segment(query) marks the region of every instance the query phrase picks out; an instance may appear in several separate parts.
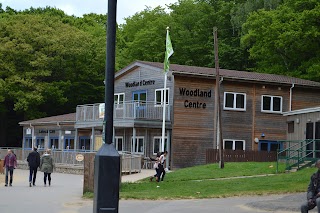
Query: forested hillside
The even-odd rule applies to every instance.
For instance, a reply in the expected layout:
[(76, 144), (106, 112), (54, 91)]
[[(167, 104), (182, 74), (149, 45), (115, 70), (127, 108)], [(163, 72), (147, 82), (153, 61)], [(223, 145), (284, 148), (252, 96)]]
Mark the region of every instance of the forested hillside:
[[(214, 67), (213, 34), (213, 27), (218, 27), (220, 68), (272, 73), (287, 75), (320, 81), (320, 2), (316, 0), (179, 0), (179, 3), (169, 5), (165, 8), (148, 8), (126, 19), (124, 24), (118, 25), (116, 51), (116, 68), (119, 70), (135, 60), (163, 62), (164, 56), (166, 27), (170, 26), (170, 33), (175, 53), (171, 58), (171, 63), (209, 67)], [(0, 2), (0, 146), (17, 146), (21, 144), (22, 132), (18, 125), (19, 121), (73, 112), (77, 104), (103, 102), (106, 38), (106, 25), (107, 15), (89, 14), (79, 17), (69, 16), (59, 9), (53, 8), (33, 8), (23, 11), (17, 11), (13, 8), (3, 8)]]

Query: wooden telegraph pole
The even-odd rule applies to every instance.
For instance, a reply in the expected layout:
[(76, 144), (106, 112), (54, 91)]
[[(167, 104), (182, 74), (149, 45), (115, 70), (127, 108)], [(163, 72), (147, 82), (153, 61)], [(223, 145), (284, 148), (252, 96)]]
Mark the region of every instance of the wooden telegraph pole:
[(224, 168), (223, 152), (222, 135), (221, 115), (220, 98), (220, 81), (219, 68), (218, 49), (218, 44), (217, 27), (213, 27), (214, 41), (214, 45), (215, 59), (216, 79), (215, 101), (215, 124), (216, 130), (215, 135), (216, 139), (216, 143), (219, 144), (219, 168)]

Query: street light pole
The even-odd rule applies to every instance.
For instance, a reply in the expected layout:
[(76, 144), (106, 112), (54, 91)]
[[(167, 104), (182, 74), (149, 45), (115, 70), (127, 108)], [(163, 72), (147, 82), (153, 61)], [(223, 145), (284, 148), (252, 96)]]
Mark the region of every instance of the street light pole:
[(107, 47), (105, 77), (105, 102), (104, 125), (103, 124), (104, 132), (104, 139), (103, 144), (96, 154), (94, 162), (94, 194), (93, 213), (118, 213), (119, 205), (120, 172), (120, 156), (112, 143), (113, 137), (113, 119), (114, 97), (114, 84), (115, 62), (116, 25), (116, 16), (117, 0), (108, 0), (108, 10), (107, 33)]

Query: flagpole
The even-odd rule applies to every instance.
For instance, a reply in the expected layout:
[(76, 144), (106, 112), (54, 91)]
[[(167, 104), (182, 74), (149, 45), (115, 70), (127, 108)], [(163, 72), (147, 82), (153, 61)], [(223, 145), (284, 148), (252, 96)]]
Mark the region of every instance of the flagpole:
[(161, 100), (161, 102), (163, 105), (163, 119), (162, 126), (161, 151), (164, 152), (165, 138), (165, 130), (166, 112), (166, 95), (167, 87), (166, 89), (167, 79), (167, 74), (169, 71), (169, 59), (170, 57), (173, 53), (174, 52), (172, 47), (171, 40), (169, 34), (169, 27), (167, 27), (166, 30), (166, 47), (164, 65), (164, 73), (165, 71), (164, 80), (164, 85), (163, 96), (163, 100)]
[(161, 151), (164, 152), (165, 150), (164, 151), (165, 137), (165, 126), (166, 110), (166, 92), (167, 76), (167, 72), (165, 72), (164, 78), (164, 82), (163, 101), (164, 99), (163, 104), (163, 114), (162, 131), (162, 136)]

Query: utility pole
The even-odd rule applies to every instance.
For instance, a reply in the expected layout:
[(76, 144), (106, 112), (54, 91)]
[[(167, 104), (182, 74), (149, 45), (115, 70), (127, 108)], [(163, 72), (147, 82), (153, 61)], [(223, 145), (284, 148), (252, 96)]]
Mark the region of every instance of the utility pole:
[(224, 168), (223, 152), (222, 135), (221, 115), (220, 96), (220, 81), (219, 68), (218, 49), (218, 44), (217, 27), (213, 27), (214, 42), (215, 62), (216, 77), (216, 81), (215, 100), (215, 124), (216, 130), (215, 134), (217, 146), (219, 143), (219, 168)]

